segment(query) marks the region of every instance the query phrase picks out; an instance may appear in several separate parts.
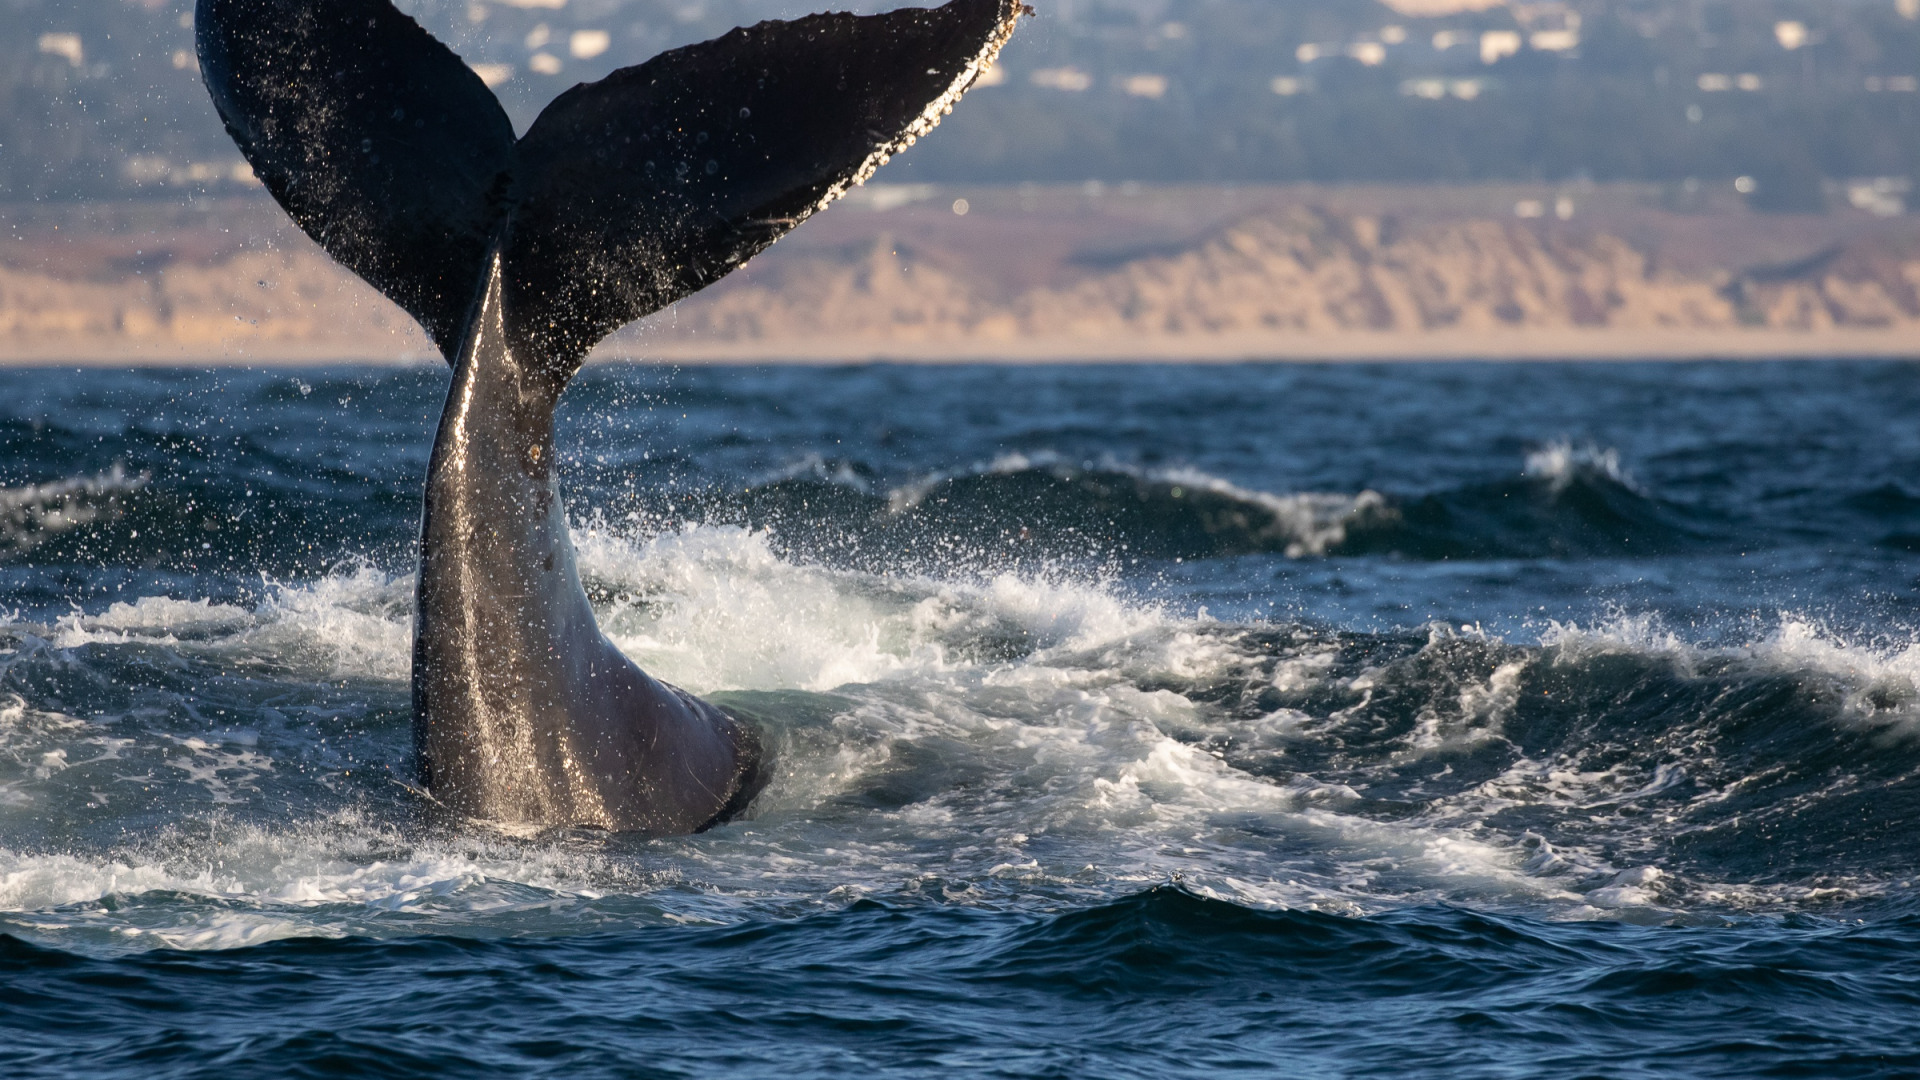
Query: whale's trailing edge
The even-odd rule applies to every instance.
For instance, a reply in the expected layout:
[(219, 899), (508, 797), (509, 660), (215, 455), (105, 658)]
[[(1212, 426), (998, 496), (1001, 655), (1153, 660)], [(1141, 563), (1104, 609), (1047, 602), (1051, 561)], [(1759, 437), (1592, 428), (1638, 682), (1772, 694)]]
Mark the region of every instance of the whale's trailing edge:
[(519, 141), (494, 96), (452, 52), (385, 0), (198, 0), (197, 38), (205, 80), (224, 122), (265, 186), (310, 237), (417, 318), (455, 368), (427, 479), (413, 663), (414, 731), (423, 777), (440, 801), (474, 816), (523, 825), (592, 826), (664, 834), (692, 832), (742, 809), (766, 775), (754, 734), (713, 707), (644, 674), (600, 633), (580, 584), (553, 468), (552, 408), (587, 352), (604, 334), (718, 280), (931, 129), (998, 53), (1025, 8), (1014, 0), (956, 0), (936, 9), (762, 23), (575, 87), (551, 103)]
[(459, 57), (385, 0), (199, 0), (196, 33), (204, 77), (226, 127), (268, 190), (312, 238), (420, 321), (450, 361), (456, 359), (489, 250), (500, 247), (508, 331), (566, 375), (601, 336), (717, 280), (849, 188), (930, 129), (993, 60), (1025, 8), (1013, 0), (954, 0), (942, 7), (864, 16), (828, 14), (743, 28), (574, 87), (549, 104), (518, 142), (498, 101)]

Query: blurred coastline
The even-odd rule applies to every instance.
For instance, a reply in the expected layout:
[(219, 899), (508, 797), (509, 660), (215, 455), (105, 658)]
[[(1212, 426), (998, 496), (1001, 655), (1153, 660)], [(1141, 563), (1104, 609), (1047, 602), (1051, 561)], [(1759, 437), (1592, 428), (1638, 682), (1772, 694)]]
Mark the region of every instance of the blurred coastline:
[[(1860, 193), (1836, 192), (1835, 209), (1819, 214), (1758, 214), (1733, 190), (1653, 184), (1301, 185), (873, 185), (860, 189), (719, 285), (615, 335), (596, 357), (682, 362), (999, 361), (1920, 356), (1920, 217), (1880, 215)], [(0, 362), (131, 364), (434, 361), (434, 348), (406, 315), (330, 260), (261, 196), (180, 202), (37, 203), (0, 208), (10, 243), (0, 250)]]
[[(877, 179), (714, 287), (609, 339), (598, 355), (682, 362), (734, 361), (1920, 356), (1920, 0), (1046, 0), (955, 114)], [(430, 362), (435, 350), (406, 316), (324, 256), (270, 202), (208, 105), (194, 50), (191, 0), (17, 0), (0, 64), (0, 363)], [(566, 87), (763, 18), (791, 18), (820, 6), (805, 0), (403, 0), (400, 6), (465, 59), (521, 129)], [(861, 12), (899, 6), (900, 0), (845, 0)]]

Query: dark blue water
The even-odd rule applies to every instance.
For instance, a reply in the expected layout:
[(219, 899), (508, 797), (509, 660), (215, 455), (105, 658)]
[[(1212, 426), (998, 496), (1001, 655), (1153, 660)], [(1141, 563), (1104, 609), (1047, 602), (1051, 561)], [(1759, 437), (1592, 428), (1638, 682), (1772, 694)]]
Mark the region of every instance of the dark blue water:
[(417, 495), (447, 375), (438, 370), (0, 371), (0, 1074), (8, 1076), (1161, 1076), (1229, 1074), (1544, 1076), (1916, 1075), (1920, 1057), (1920, 369), (1893, 364), (1514, 365), (587, 370), (563, 405), (564, 472), (587, 587), (610, 635), (646, 667), (762, 724), (780, 770), (750, 817), (694, 838), (648, 841), (592, 832), (514, 832), (430, 814), (410, 789), (406, 672)]

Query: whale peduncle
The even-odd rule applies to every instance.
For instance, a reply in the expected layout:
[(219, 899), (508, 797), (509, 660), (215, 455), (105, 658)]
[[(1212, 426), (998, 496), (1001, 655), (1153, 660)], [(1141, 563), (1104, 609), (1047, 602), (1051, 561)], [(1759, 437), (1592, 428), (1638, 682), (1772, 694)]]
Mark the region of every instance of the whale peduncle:
[(413, 672), (415, 741), (423, 777), (442, 802), (473, 817), (513, 823), (598, 827), (654, 834), (690, 833), (713, 821), (760, 774), (759, 748), (751, 732), (719, 710), (646, 675), (601, 633), (581, 584), (554, 467), (553, 412), (558, 394), (546, 369), (516, 355), (505, 334), (499, 259), (495, 257), (457, 364), (433, 450), (423, 516)]

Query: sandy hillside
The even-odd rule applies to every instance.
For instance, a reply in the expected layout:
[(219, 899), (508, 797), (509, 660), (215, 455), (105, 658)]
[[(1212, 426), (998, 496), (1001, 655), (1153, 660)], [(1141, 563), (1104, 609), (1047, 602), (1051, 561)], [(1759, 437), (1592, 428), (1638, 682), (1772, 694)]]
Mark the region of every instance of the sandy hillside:
[[(1920, 221), (1847, 211), (1798, 218), (1754, 215), (1734, 204), (1666, 205), (1656, 191), (1609, 188), (1570, 193), (1523, 189), (990, 189), (960, 193), (918, 187), (874, 187), (815, 219), (728, 280), (616, 336), (601, 355), (682, 360), (1306, 358), (1316, 357), (1920, 355)], [(17, 210), (0, 268), (0, 354), (15, 362), (407, 360), (432, 356), (432, 346), (404, 314), (338, 267), (264, 202), (248, 200), (200, 207), (144, 206)]]

